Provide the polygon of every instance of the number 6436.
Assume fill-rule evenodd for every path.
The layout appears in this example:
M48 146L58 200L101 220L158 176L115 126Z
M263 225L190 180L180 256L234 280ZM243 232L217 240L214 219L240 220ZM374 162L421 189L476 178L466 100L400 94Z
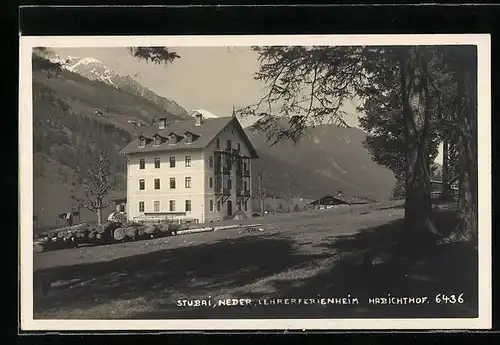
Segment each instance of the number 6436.
M445 303L446 304L453 304L457 303L460 304L464 303L463 294L463 293L458 295L452 294L448 295L444 294L437 294L435 297L435 302L439 304Z

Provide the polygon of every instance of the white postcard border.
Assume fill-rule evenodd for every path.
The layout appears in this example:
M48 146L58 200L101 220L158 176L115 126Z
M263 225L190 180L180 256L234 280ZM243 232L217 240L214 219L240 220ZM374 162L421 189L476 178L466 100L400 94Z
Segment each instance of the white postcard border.
M492 301L491 296L491 137L491 63L489 34L443 34L417 35L286 35L254 36L73 36L20 36L19 123L19 139L20 209L19 213L20 229L20 300L21 330L26 331L48 330L53 331L105 330L109 331L130 330L166 331L171 330L276 330L295 329L299 330L372 329L385 329L389 330L406 329L438 330L483 329L491 328ZM32 86L31 53L33 47L115 47L138 46L198 47L219 46L288 45L451 45L456 44L470 44L478 46L478 141L478 163L479 233L478 237L479 267L479 317L474 319L273 319L138 320L33 320L33 235L32 231L33 207L33 195Z

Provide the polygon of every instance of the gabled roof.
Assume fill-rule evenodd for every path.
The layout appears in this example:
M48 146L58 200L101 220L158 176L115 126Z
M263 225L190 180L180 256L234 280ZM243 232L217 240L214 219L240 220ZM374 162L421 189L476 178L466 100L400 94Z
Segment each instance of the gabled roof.
M222 130L231 124L238 130L249 150L252 158L258 158L257 152L237 119L232 117L224 117L203 119L203 123L199 126L195 126L195 118L192 119L169 123L165 129L158 129L157 124L153 124L144 129L141 133L122 149L120 153L125 154L144 152L173 151L184 149L202 149L208 146ZM168 137L171 132L182 138L175 145L171 145L167 142L155 146L148 144L144 147L139 147L139 137L143 136L147 138L151 138L157 134L164 137ZM188 143L184 135L187 131L198 137L195 141Z
M336 201L337 202L348 204L363 204L373 202L375 201L367 198L354 196L349 196L339 195L335 196L327 195L328 196L323 196L323 197L310 203L309 205L327 205L331 203Z

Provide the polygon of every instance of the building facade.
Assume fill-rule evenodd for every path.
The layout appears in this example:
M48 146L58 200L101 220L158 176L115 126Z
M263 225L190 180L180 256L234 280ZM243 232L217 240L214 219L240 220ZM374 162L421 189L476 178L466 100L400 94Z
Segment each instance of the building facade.
M127 155L127 176L126 211L128 220L136 221L145 220L168 220L204 223L214 222L233 217L237 214L251 218L252 211L251 200L251 160L259 157L236 117L228 117L205 119L198 113L193 119L169 123L165 118L145 129L141 135L126 146L122 152Z

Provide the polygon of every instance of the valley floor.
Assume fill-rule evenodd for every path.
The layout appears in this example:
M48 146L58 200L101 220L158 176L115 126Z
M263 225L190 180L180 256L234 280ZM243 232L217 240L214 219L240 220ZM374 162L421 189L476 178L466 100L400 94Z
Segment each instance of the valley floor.
M477 317L477 252L457 245L414 244L413 250L398 250L397 241L404 230L401 221L405 211L393 208L360 214L336 214L327 210L306 214L297 214L279 218L271 217L251 220L262 224L263 231L244 232L239 229L194 234L104 246L64 250L35 254L34 258L35 280L42 276L52 280L52 287L46 296L35 291L34 306L34 319L183 319L206 318L357 318L410 317ZM343 298L350 295L350 301L357 297L359 304L287 304L263 305L265 299ZM398 297L427 297L426 303L418 304L369 304L369 298L387 297L388 295ZM177 300L212 299L211 307L178 307ZM228 298L246 298L252 301L248 306L213 306L220 300ZM464 297L462 302L436 303L437 293ZM448 214L443 214L442 226L446 226Z

